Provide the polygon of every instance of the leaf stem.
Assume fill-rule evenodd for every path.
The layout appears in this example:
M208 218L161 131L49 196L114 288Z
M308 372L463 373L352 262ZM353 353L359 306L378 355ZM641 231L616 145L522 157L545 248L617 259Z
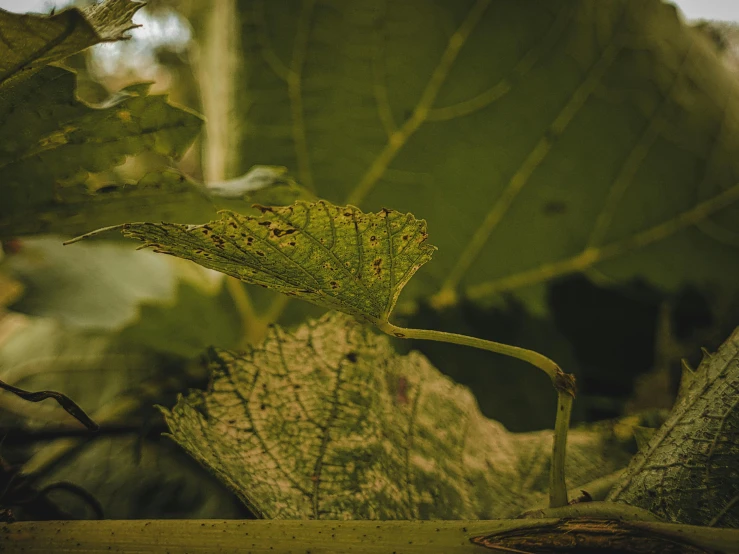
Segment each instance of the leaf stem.
M566 446L573 399L576 393L574 376L564 373L555 362L538 352L514 346L469 336L435 330L402 328L385 321L372 321L376 326L385 333L399 338L438 341L467 346L505 355L525 361L539 368L549 376L558 395L558 401L554 432L549 486L550 508L565 506L568 502L567 490L565 480L565 466Z
M109 231L118 230L125 228L126 224L119 224L116 225L100 228L84 234L65 241L62 244L66 246L80 241L84 239L98 235Z
M574 397L568 391L557 389L558 398L553 441L553 446L549 480L549 508L556 508L568 505L568 499L565 478L565 469L567 438Z

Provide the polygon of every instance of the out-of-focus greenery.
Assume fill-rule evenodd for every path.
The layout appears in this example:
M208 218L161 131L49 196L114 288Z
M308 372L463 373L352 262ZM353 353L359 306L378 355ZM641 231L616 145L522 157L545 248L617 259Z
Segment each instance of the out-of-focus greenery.
M249 0L243 3L172 0L149 3L147 16L178 13L192 25L192 44L155 47L143 72L137 44L115 42L118 60L78 54L64 62L79 74L47 65L101 39L82 11L55 15L54 24L76 21L72 40L31 61L29 71L13 73L13 41L0 69L13 74L0 88L0 166L0 235L5 253L0 268L0 379L32 388L55 388L69 394L103 424L103 437L84 445L46 437L29 446L19 437L73 424L57 407L29 407L0 395L0 429L11 431L0 454L25 465L44 484L68 478L98 495L110 517L230 517L238 513L234 497L155 438L166 428L151 404L174 405L174 392L205 385L205 371L196 361L206 347L238 348L269 322L299 323L316 310L178 263L102 243L60 247L62 239L99 227L130 221L200 223L213 218L216 206L247 212L243 194L233 193L254 165L286 168L255 201L277 204L320 197L373 212L385 206L427 219L437 252L400 297L399 317L420 327L445 329L541 350L578 376L581 390L574 409L578 419L620 415L626 406L669 408L681 356L696 356L699 346L718 347L738 321L739 190L737 183L736 67L727 62L731 35L688 28L659 0L551 1L514 2L476 0L425 2ZM415 344L445 373L472 387L483 412L519 432L551 426L551 392L545 380L518 362L441 345ZM59 493L54 499L78 516L90 517L83 504ZM137 442L130 433L144 424L157 430ZM14 20L4 14L0 24L4 37ZM183 108L158 95L165 89ZM131 22L115 20L119 32ZM136 82L154 79L151 89Z

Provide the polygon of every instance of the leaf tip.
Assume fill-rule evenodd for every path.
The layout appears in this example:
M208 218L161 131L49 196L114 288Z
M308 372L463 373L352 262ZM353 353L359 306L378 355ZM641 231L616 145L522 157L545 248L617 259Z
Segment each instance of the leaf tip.
M93 237L108 231L114 230L125 229L129 224L120 224L118 225L110 226L101 228L84 234L73 238L63 242L62 244L66 246L80 241L87 238Z
M272 207L256 203L251 205L251 207L258 210L263 214L269 212L274 212L274 208Z

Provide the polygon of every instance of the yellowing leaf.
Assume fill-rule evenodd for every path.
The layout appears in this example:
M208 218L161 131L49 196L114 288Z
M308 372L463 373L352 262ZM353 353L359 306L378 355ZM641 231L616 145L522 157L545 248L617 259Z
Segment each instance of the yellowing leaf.
M55 15L17 14L0 9L0 28L2 32L0 43L0 90L14 81L27 77L48 64L59 61L75 53L101 42L115 41L127 38L125 32L137 26L130 20L135 12L145 4L128 0L108 0L81 10L76 8L67 9Z
M284 207L261 207L262 216L254 217L223 211L220 220L203 225L187 225L167 223L129 223L120 226L124 235L141 240L158 252L175 255L242 280L306 300L318 305L342 311L375 323L386 322L403 287L417 270L430 259L435 248L425 243L427 237L425 220L416 220L412 215L384 209L377 213L365 214L353 206L339 207L323 201L312 203L300 202Z
M547 488L552 432L511 434L500 424L482 416L470 391L446 378L416 351L402 357L393 351L387 337L375 335L359 322L343 314L329 313L319 320L306 323L292 333L275 326L264 343L244 354L213 349L210 357L211 381L208 392L193 390L171 410L162 409L174 440L228 485L256 513L266 518L364 519L482 519L515 515L543 500ZM568 472L571 486L580 485L614 471L625 464L629 456L608 439L602 429L574 429L569 437Z

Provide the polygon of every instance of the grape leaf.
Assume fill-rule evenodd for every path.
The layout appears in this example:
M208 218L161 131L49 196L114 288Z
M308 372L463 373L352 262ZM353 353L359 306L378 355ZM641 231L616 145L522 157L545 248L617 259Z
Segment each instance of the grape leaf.
M237 159L236 175L256 163L286 166L302 184L335 204L354 204L367 211L386 206L422 214L437 233L438 263L424 267L408 288L409 299L433 295L438 307L466 296L476 301L512 291L543 310L543 285L560 276L586 270L623 283L638 276L670 291L690 283L715 287L717 292L737 292L739 265L738 156L739 138L737 82L702 36L681 23L673 6L654 0L491 2L487 0L307 2L295 10L289 0L257 1L239 4L235 55L244 57L248 72L232 72L224 103L212 103L213 115L234 120L230 158ZM205 30L195 38L205 43L209 38Z
M195 113L167 104L165 96L148 96L148 85L135 85L124 89L99 106L90 106L74 97L75 75L64 69L49 66L30 77L0 91L0 166L4 175L0 190L0 236L16 236L29 233L52 232L71 228L69 221L83 223L94 208L82 209L85 204L81 197L91 195L80 189L89 172L100 172L122 163L126 157L147 150L176 158L180 157L190 145L199 131L202 121ZM141 204L143 214L159 215L151 208L159 203L134 196L117 197L120 214L110 209L108 223L130 219L136 214L135 207ZM169 192L182 192L183 183L161 177L159 199L164 211L179 200L166 198ZM185 216L198 215L204 220L203 213L213 213L208 203L192 185L189 199L195 201Z
M83 9L70 8L53 15L27 14L19 14L0 9L0 90L16 81L29 76L50 63L57 62L75 53L101 42L108 42L127 39L126 32L138 26L132 23L132 15L145 4L128 0L108 0L99 4L95 4Z
M166 170L147 174L135 183L111 183L93 190L86 184L79 183L55 188L53 197L49 198L43 191L37 196L27 198L28 202L16 203L13 211L4 214L0 221L0 237L18 237L51 233L69 236L80 234L93 226L103 226L136 218L162 220L207 221L212 217L216 210L212 199L204 188L176 171Z
M697 371L687 380L689 384L681 394L668 419L650 440L647 448L634 457L621 480L610 493L609 500L626 503L646 509L668 521L697 525L739 528L739 394L739 329L737 329L715 354L705 356Z
M172 411L162 408L173 439L229 486L257 514L265 518L366 519L484 519L514 515L543 500L548 481L551 431L511 434L500 424L482 416L470 391L442 375L419 353L400 356L391 349L389 338L375 334L349 316L333 312L289 332L275 326L263 344L243 354L220 350L210 351L211 382L207 391L192 390L186 398L180 397ZM573 429L568 450L568 474L571 485L579 485L619 469L630 456L607 438L611 434L604 426L591 429Z
M141 240L155 251L180 257L245 281L300 298L321 306L346 312L375 324L386 323L402 289L418 268L429 260L435 248L425 243L427 237L425 221L388 209L372 214L363 213L353 206L339 207L324 201L311 203L299 201L292 206L280 207L261 207L262 214L257 217L243 215L233 212L222 212L221 219L202 225L188 225L168 223L129 223L119 226L125 236Z

